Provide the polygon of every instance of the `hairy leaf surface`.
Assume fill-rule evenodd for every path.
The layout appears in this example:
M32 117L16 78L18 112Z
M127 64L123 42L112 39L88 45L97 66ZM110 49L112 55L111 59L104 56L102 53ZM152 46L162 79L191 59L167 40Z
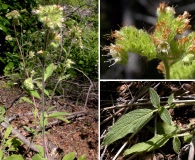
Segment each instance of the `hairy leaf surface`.
M168 141L170 137L166 135L157 135L155 136L151 139L145 142L139 143L138 143L134 145L129 149L127 149L124 153L124 155L128 155L134 153L149 152L156 149L161 147Z
M124 137L125 136L130 133L137 133L150 119L151 118L154 111L149 109L139 109L135 110L126 114L119 119L114 125L108 133L105 138L103 142L103 145L107 145L112 143L117 140Z
M152 88L149 89L150 95L150 100L152 104L155 108L158 108L160 105L160 99L158 95L154 89Z

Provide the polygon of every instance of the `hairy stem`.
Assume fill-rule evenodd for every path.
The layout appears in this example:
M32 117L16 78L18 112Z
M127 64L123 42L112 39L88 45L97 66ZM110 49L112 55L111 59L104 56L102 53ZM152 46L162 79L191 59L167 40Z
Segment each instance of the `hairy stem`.
M44 108L45 104L45 100L44 96L45 84L44 78L45 68L45 60L43 59L42 63L43 63L42 78L42 96L41 94L42 104L41 110L42 116L42 125L43 123L42 128L42 136L43 142L44 154L44 158L45 156L46 145L45 138L45 127L44 123L45 117L44 118L45 106Z
M25 69L26 67L26 65L24 55L22 49L22 48L17 37L16 28L14 24L14 29L16 40L19 50L22 61L23 63ZM25 73L27 77L29 77L28 72L25 70L26 73Z
M165 79L170 79L170 67L168 63L168 59L163 59L163 61L165 68Z

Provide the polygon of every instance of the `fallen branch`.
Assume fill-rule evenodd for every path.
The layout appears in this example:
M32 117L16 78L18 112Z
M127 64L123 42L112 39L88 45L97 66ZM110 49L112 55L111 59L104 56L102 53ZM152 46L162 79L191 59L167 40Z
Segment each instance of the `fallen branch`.
M88 79L90 83L90 87L89 87L88 91L85 102L84 109L85 111L86 109L86 108L88 100L89 95L91 90L94 86L94 85L91 79L82 71L74 67L71 67L74 69L80 72Z
M16 136L17 136L17 138L21 140L24 144L32 150L38 153L39 151L37 147L36 147L34 143L30 142L30 140L29 140L24 136L17 130L13 128L12 129L12 134ZM75 112L71 114L72 115L66 117L68 120L79 117L86 115L89 112L84 112L85 111L81 112ZM10 125L10 123L9 122L13 120L16 117L20 115L15 115L13 116L9 117L11 118L7 118L4 120L5 121L1 123L1 127L2 126L7 129ZM56 124L61 123L64 121L58 120L55 121L50 123L46 126L46 129ZM50 157L50 160L52 160L52 157Z
M19 131L13 128L12 129L12 134L17 136L18 140L19 139L27 146L32 150L36 152L39 152L38 148L32 143L31 144L30 140L26 139L26 137L22 135ZM6 119L5 121L1 123L1 127L2 126L7 129L10 125L7 121L6 123Z

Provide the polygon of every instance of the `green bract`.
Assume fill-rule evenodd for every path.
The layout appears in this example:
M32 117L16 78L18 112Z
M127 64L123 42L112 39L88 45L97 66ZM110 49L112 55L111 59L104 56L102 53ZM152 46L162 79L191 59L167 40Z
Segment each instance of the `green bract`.
M149 60L156 58L160 59L163 61L165 73L165 78L169 79L170 78L175 78L172 73L172 66L182 60L182 65L187 65L187 68L190 68L193 63L194 59L195 49L195 32L188 33L192 25L189 25L190 21L189 17L190 17L189 13L186 11L181 15L175 16L175 11L173 7L166 6L166 3L161 3L157 9L157 21L155 27L154 32L150 34L143 30L139 30L132 26L127 27L127 26L123 27L118 31L114 31L111 35L112 38L115 38L115 43L108 46L104 47L105 51L106 49L112 57L109 61L115 61L112 65L118 62L123 64L127 63L128 59L128 53L133 52L145 57ZM184 77L193 78L186 75L184 70L180 66L181 70L177 70L177 72L184 72ZM195 72L190 69L190 73ZM183 77L178 76L182 79Z
M116 45L112 44L105 49L109 49L109 54L112 55L113 59L113 60L118 61L122 63L126 63L128 59L128 52L133 52L143 54L141 55L146 56L149 58L147 59L152 59L156 57L156 50L154 44L150 35L146 32L142 30L139 30L134 27L130 26L131 27L124 27L119 31L115 31L112 35L116 40L115 44Z

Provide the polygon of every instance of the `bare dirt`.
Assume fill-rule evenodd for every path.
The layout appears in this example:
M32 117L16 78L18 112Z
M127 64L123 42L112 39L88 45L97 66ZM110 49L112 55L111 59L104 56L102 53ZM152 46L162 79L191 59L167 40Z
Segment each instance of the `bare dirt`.
M67 117L71 123L59 122L52 125L51 122L57 121L54 119L50 119L46 129L45 137L47 142L47 147L49 154L53 159L60 160L65 155L70 152L77 152L77 158L81 156L81 155L85 155L87 160L93 160L98 159L98 98L97 89L94 89L92 95L93 96L89 95L88 105L85 109L84 107L86 92L83 101L72 101L70 93L69 96L57 96L53 98L52 103L55 107L51 111L57 111L70 113ZM6 107L6 117L14 117L12 121L10 122L12 126L28 139L37 145L42 145L42 137L39 122L39 117L35 118L33 112L34 114L35 109L38 109L40 115L41 105L41 101L37 99L33 99L27 94L18 86L12 86L11 88L7 88L5 81L1 80L0 83L0 106ZM26 159L30 159L36 153L24 145L15 153L20 154ZM20 100L23 95L34 101L34 105ZM24 126L28 127L36 131L36 135L34 135L25 129ZM0 126L2 137L5 130L4 127ZM47 104L49 100L46 100L46 108L48 108ZM7 155L12 152L6 151Z

